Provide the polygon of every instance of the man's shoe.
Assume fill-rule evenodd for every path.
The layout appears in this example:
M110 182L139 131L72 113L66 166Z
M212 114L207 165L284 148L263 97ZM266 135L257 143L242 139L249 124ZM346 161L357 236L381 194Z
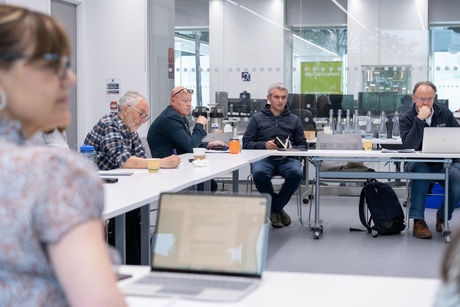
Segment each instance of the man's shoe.
M276 228L280 228L284 226L283 225L281 221L280 213L278 212L271 212L270 219L272 227Z
M442 231L442 225L444 222L443 220L439 218L437 214L436 215L436 221L435 228L436 232L441 233Z
M283 210L282 209L280 213L280 217L281 223L285 226L287 226L291 224L291 219L289 215L288 215L284 209Z
M420 220L416 222L415 221L413 228L413 236L414 236L421 239L430 239L432 236L432 234L427 225L425 221L426 220Z

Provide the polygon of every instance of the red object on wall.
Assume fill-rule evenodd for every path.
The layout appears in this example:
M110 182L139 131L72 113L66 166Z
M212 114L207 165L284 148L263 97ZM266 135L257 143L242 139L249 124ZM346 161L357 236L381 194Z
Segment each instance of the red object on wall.
M111 101L110 104L110 110L117 110L118 108L118 106L117 101Z

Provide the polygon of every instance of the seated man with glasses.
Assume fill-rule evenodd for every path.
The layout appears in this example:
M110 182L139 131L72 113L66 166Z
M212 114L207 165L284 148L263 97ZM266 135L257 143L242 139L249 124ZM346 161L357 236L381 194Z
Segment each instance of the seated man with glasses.
M443 105L435 103L436 91L436 87L431 81L422 81L416 83L413 90L412 98L414 102L410 110L405 113L400 120L400 127L402 142L405 148L412 148L416 150L422 150L423 135L425 127L459 127L459 124L449 109ZM424 215L426 198L430 184L429 180L412 180L411 195L411 201L409 217L414 219L413 234L416 238L429 239L433 236L425 221ZM448 195L449 199L448 210L448 219L450 220L455 206L460 199L460 163L452 163L449 173L449 188ZM444 172L443 163L409 162L405 164L405 172L421 172L426 173L437 172ZM436 214L436 221L435 228L436 232L442 232L442 226L444 214L444 207L442 204ZM444 186L444 181L439 183Z
M149 108L146 99L138 93L134 91L130 91L120 98L118 105L118 112L114 112L104 115L87 135L84 144L94 146L96 154L97 165L100 170L109 170L119 168L148 168L145 149L137 131L142 124L146 123L150 116L148 114ZM126 216L126 248L127 252L126 259L126 264L140 264L140 229L139 208L130 212ZM176 167L180 164L181 158L172 154L160 160L160 167L165 168L172 168ZM113 236L109 236L109 243L113 244Z
M192 131L190 131L190 126L187 117L190 113L192 108L192 98L193 90L181 86L177 86L171 92L170 103L154 121L151 125L148 132L147 139L152 155L160 158L165 157L173 153L177 154L192 153L194 148L199 147L211 148L217 146L227 146L223 141L202 142L202 140L207 134L205 127L208 121L206 117L202 116L198 117ZM217 184L213 179L211 188L214 192L217 188Z

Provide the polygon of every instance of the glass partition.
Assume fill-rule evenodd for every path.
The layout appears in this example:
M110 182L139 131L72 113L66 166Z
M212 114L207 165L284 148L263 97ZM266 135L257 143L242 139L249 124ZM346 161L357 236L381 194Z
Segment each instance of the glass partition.
M453 111L460 108L459 74L460 52L460 22L449 20L439 21L442 10L460 11L460 2L448 2L445 9L435 0L378 0L374 1L362 0L208 0L176 0L175 67L175 85L183 85L195 89L194 106L210 106L225 104L225 117L240 117L245 120L265 104L269 83L284 82L291 92L288 101L290 109L307 109L316 120L328 117L330 109L336 110L334 102L344 109L357 110L362 117L369 110L377 119L383 110L390 116L397 110L403 111L415 83L422 80L432 80L438 87L438 101L447 105ZM436 11L436 22L429 22L430 10ZM194 3L201 12L193 12ZM204 4L208 10L203 14Z

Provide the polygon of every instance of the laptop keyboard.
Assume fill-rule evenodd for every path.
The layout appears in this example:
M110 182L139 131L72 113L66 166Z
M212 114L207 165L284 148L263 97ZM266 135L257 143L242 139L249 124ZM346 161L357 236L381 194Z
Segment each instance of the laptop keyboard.
M233 281L214 279L210 279L191 277L187 277L183 276L179 277L168 276L148 275L139 280L138 283L147 284L160 284L166 286L174 286L178 287L183 286L201 288L214 288L218 289L239 290L243 290L253 284L249 282L239 281Z

